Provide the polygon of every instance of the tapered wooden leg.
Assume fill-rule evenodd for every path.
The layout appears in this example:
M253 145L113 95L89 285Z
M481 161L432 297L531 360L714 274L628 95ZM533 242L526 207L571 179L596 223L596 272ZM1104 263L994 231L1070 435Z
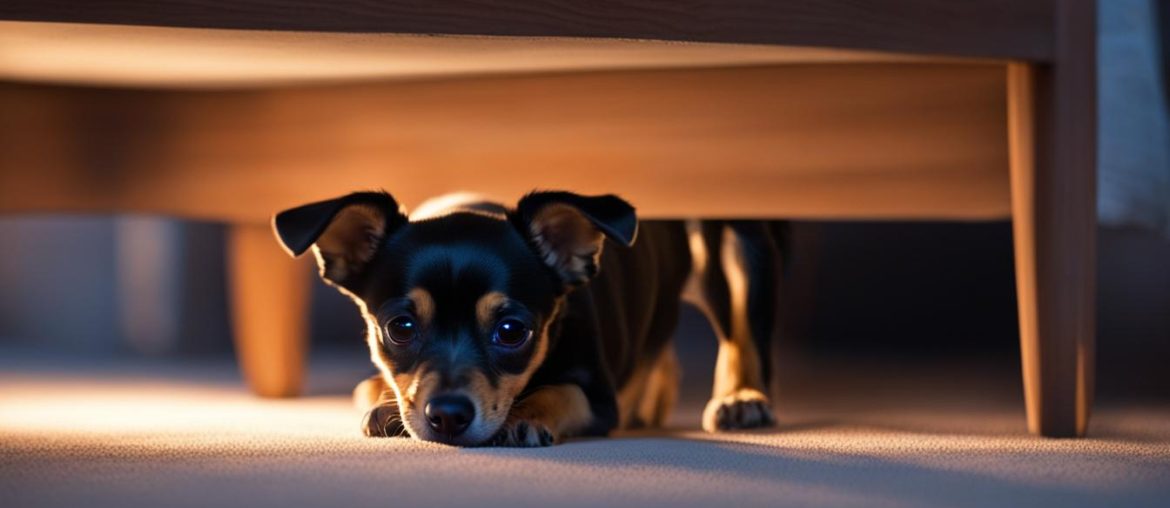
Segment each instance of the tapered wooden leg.
M268 224L241 224L231 226L227 245L228 265L236 349L244 379L256 394L265 397L289 397L298 395L302 391L307 345L308 301L311 281L310 256L292 260L279 246Z
M1009 109L1013 224L1022 357L1028 427L1032 433L1052 437L1083 436L1087 428L1093 394L1095 314L1096 152L1095 69L1095 12L1092 0L1059 1L1057 58L1054 63L1041 65L1018 63L1009 65Z

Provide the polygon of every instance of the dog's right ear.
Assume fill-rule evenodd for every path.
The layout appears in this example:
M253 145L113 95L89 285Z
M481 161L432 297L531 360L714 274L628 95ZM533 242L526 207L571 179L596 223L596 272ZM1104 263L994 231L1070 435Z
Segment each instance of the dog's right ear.
M386 236L408 221L393 198L385 192L358 192L334 199L308 204L280 212L273 217L273 228L283 247L295 258L315 245L320 275L325 279L348 289L353 289L354 283L374 257Z

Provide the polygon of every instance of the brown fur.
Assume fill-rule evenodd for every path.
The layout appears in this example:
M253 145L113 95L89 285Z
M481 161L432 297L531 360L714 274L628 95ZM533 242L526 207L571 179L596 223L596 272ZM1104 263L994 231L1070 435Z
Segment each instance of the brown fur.
M567 384L542 387L516 404L504 425L496 444L529 446L548 445L572 435L589 424L592 418L592 414L588 400L579 386Z
M389 437L399 435L402 431L399 422L399 413L392 390L386 384L380 375L374 375L360 383L353 391L353 399L356 407L365 414L362 424L363 434L369 437Z
M601 253L604 237L575 207L562 204L551 204L543 207L534 218L531 224L532 235L546 262L555 268L570 285L581 285L591 277L590 267L596 267Z
M381 238L384 234L385 217L377 210L368 206L356 205L346 208L337 214L327 234L321 236L314 245L314 252L318 260L321 276L329 280L341 280L346 278L351 270L364 264L374 255L376 248L375 238ZM324 261L326 257L334 261L328 265Z
M515 398L526 386L530 377L543 362L548 350L549 328L559 310L559 306L554 311L536 338L535 351L529 365L520 375L503 375L494 389L480 371L469 372L470 383L463 389L475 396L471 398L481 405L477 410L482 415L483 427L494 427L507 419ZM363 312L367 316L369 337L368 341L372 352L371 356L381 371L380 377L395 399L376 401L374 408L394 406L397 411L400 407L403 420L412 422L420 428L426 423L417 420L423 417L414 409L416 400L427 400L438 383L438 376L423 364L418 366L414 372L394 373L380 345L382 331L368 312ZM481 307L487 309L503 303L503 295L498 293L488 293L477 302L477 315ZM423 290L417 288L410 293L412 300L418 297L416 304L429 301L430 296ZM379 387L364 387L359 384L359 389L366 393ZM422 320L422 309L416 309Z
M414 309L417 316L423 326L429 325L433 321L435 304L433 298L429 292L422 288L413 288L407 295L414 305Z
M502 293L493 291L486 294L479 298L476 304L476 316L480 327L485 328L490 327L495 320L495 312L508 301L507 297Z
M695 223L691 222L688 226L694 270L683 297L705 313L713 324L716 320L699 284L707 270L724 270L731 298L731 329L728 335L721 333L718 326L714 327L719 343L712 395L703 413L702 427L709 432L731 428L756 427L774 422L762 377L760 360L748 321L747 310L747 284L739 242L731 230L724 230L723 251L716 256L708 251ZM722 266L714 266L713 258L721 260Z
M632 377L618 394L619 414L619 427L627 429L664 426L667 418L677 402L680 377L680 370L676 353L672 344L667 346L653 363L637 369Z
M501 375L497 388L493 388L482 373L476 372L472 375L468 390L474 395L473 399L482 401L484 407L479 408L484 422L488 425L506 424L518 418L510 414L512 409L524 403L528 398L516 403L515 398L523 391L532 375L543 362L548 349L549 337L548 338L549 327L559 311L558 306L538 335L535 352L526 369L519 375ZM486 307L488 303L499 298L490 293L481 298L479 303ZM500 434L506 434L503 428Z

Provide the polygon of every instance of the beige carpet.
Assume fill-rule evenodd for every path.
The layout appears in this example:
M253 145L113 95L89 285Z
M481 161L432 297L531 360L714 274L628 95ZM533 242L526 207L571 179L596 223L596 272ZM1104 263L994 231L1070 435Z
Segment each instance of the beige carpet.
M669 433L629 435L614 439L577 441L547 449L457 449L399 439L370 440L358 435L358 418L343 395L313 396L284 402L252 399L240 388L228 363L198 365L112 361L73 362L67 370L51 362L30 362L9 358L0 360L0 506L122 507L127 506L293 506L433 508L440 506L877 506L1170 506L1170 408L1154 405L1105 405L1095 414L1092 439L1050 440L1026 436L1014 379L1004 381L955 368L912 373L899 366L866 369L844 368L792 381L781 404L781 427L771 432L713 436L694 430L697 406L693 403L676 417L680 428ZM358 366L347 367L334 376L347 384ZM320 386L320 366L313 371Z

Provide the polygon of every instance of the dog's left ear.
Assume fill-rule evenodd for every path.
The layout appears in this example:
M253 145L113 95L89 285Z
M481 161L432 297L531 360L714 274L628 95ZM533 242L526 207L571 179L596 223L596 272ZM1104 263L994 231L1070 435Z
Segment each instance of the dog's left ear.
M581 286L597 273L603 245L606 237L624 246L632 246L637 234L638 224L634 208L630 204L614 195L583 196L567 192L534 192L523 197L518 203L514 219L537 249L544 262L558 274L567 287Z
M291 255L299 256L315 244L321 278L354 291L359 277L376 254L386 236L408 221L393 198L385 192L359 192L329 200L307 204L278 213L273 217L273 227L280 242Z

